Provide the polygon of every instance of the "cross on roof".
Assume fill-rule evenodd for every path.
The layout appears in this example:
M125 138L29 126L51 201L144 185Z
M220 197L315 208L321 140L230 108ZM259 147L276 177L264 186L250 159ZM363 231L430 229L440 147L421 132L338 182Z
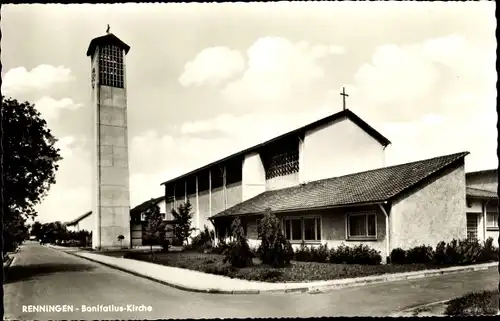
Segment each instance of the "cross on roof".
M107 26L106 32L108 35L110 30L110 26L108 23Z
M350 96L349 95L345 93L345 87L342 88L342 93L339 94L343 96L343 110L347 109L346 108L346 97Z

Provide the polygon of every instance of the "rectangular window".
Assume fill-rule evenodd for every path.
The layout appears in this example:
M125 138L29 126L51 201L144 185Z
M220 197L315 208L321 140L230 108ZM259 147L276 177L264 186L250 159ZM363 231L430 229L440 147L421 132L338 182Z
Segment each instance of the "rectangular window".
M487 212L487 228L496 229L500 228L499 227L498 222L499 214L496 212Z
M468 213L466 214L467 218L467 230L466 228L467 234L467 238L473 240L477 239L478 227L478 217L476 213Z
M319 217L293 217L289 218L284 218L284 233L286 238L291 241L317 241L321 240L321 221Z
M376 214L373 212L368 212L366 213L349 213L347 216L347 229L349 238L358 238L356 237L365 238L376 238Z
M115 46L108 45L101 48L99 60L99 83L102 85L120 88L124 88L123 57L123 50Z

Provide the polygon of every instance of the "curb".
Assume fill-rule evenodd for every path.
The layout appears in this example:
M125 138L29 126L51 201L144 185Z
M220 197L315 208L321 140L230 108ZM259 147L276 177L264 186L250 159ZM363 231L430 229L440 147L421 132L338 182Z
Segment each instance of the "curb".
M10 255L7 261L3 263L3 268L5 272L10 266L11 266L15 259L15 257L12 257Z
M259 290L237 290L231 291L215 289L199 289L187 287L157 279L137 272L133 271L114 265L106 263L86 257L81 256L74 252L65 252L65 253L84 259L106 266L111 268L116 269L129 274L147 279L165 285L181 290L185 291L201 293L220 294L259 294Z
M419 310L420 309L434 306L438 305L442 305L446 304L452 300L454 299L448 299L446 300L438 301L413 307L408 309L402 310L392 314L391 317L398 317L411 316L415 316L414 312ZM442 316L444 317L446 315L433 315L436 316Z
M84 259L140 277L148 279L180 290L200 293L223 294L251 294L274 293L300 293L317 294L326 292L337 289L383 283L423 278L428 277L466 272L485 270L491 267L498 265L498 262L492 262L481 266L458 268L453 268L453 270L443 270L408 272L412 274L390 275L377 276L369 279L354 280L344 279L337 280L337 283L315 286L305 286L297 288L286 289L244 290L223 290L210 288L206 289L193 288L154 278L122 267L79 255L78 252L64 251L66 253Z

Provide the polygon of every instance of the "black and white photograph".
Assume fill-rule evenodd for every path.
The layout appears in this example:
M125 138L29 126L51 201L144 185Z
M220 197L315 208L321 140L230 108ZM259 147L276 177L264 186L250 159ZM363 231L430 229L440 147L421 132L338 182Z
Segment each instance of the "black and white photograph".
M389 316L466 316L499 315L499 269L498 136L495 2L381 2L294 2L65 4L5 4L1 6L1 131L3 308L4 320L121 320Z

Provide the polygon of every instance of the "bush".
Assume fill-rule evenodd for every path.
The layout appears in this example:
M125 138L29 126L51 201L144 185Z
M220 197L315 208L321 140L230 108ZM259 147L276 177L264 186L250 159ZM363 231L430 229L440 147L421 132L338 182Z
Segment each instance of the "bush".
M283 274L283 271L272 269L274 270L265 270L261 271L255 279L256 281L267 282L275 282L280 280Z
M406 262L406 251L401 248L395 248L397 249L393 249L390 255L390 263L393 264L405 264Z
M311 247L310 254L311 252L311 261L313 262L317 262L321 263L326 261L328 259L329 253L329 252L327 244L322 244L317 247L318 248Z
M349 247L342 243L337 249L330 250L330 262L338 264L352 264L373 265L377 265L381 263L382 259L380 252L370 248L366 245L361 244L357 246Z
M224 252L225 257L224 259L224 263L230 262L233 267L237 267L242 268L248 266L252 264L252 259L254 256L250 248L247 240L244 234L243 227L241 226L241 222L239 218L235 218L232 223L232 234L235 240L228 244L228 245Z
M258 228L258 232L261 242L258 251L258 255L262 261L263 264L269 265L275 268L282 267L289 265L294 253L291 244L285 237L282 232L279 220L269 209L262 219Z
M191 243L188 248L200 252L206 252L211 250L215 241L215 234L213 230L209 230L207 226L205 224L204 229L204 230L199 233L199 234L192 238L191 239Z
M446 242L442 241L437 244L436 249L434 253L433 259L434 263L439 264L437 265L445 264L448 262L446 252L447 245Z
M165 238L161 240L160 245L162 249L162 252L168 252L171 246L170 242L171 241Z
M406 263L414 264L423 263L427 263L432 262L434 256L434 252L431 246L428 246L422 245L409 249L406 253Z
M498 308L498 291L484 291L477 293L469 293L462 297L454 299L448 302L445 312L445 315L450 316L469 316L492 315L496 315Z
M233 267L231 266L230 266L209 265L203 267L203 272L211 274L219 275L223 276L232 277L235 271Z
M294 259L297 261L310 262L312 258L311 250L309 248L305 243L303 240L302 243L300 245L299 249L294 252Z
M493 238L489 237L486 241L484 241L480 260L481 262L485 262L498 261L498 250L497 248L493 246Z

